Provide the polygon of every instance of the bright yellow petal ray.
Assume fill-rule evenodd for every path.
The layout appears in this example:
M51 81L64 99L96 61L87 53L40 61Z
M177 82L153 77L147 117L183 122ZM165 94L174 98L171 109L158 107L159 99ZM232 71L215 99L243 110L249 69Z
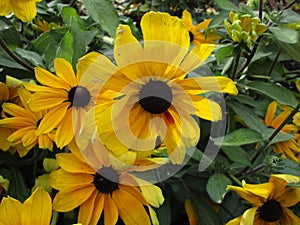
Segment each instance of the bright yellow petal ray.
M62 92L62 90L60 89L53 88L45 86L37 85L32 84L27 82L24 82L23 84L27 90L34 92L39 92L54 93L61 94Z
M283 194L278 198L275 199L282 205L280 206L286 207L290 207L296 205L300 200L300 189L298 188L293 188L290 187L286 188Z
M6 198L3 198L1 203L0 206L0 214L1 222L5 225L14 225L21 224L21 219L20 215L22 208L22 204L17 200L13 198L9 197L4 197Z
M190 225L200 225L197 213L194 207L194 205L190 199L186 199L184 204L186 213L187 213L188 218L189 222Z
M151 223L149 217L144 208L142 204L135 198L130 194L120 189L120 190L113 192L112 197L118 208L119 213L121 218L124 222L126 224L137 224L150 225Z
M274 128L278 128L284 120L288 117L291 112L292 111L286 110L282 112L275 118L274 119L272 122L272 127Z
M32 113L31 113L22 107L13 103L6 102L2 104L2 108L4 111L5 112L13 117L25 117L25 116L31 119L35 119L35 115L34 117Z
M90 225L97 225L103 210L104 204L104 194L99 193L96 198L95 203L94 209L90 223Z
M53 146L53 141L47 134L43 134L38 136L38 140L39 148L44 149L48 149L52 150Z
M11 1L3 0L1 0L0 3L0 14L1 16L5 16L11 13L12 10L12 6Z
M256 207L254 207L249 209L244 212L241 218L241 223L239 224L244 225L252 225L256 224L255 221L255 215L258 208Z
M83 224L90 224L91 219L93 214L94 208L95 206L93 205L98 203L96 202L95 202L97 195L98 191L95 189L94 191L85 202L80 205L80 207L78 217L78 222L82 223Z
M54 93L49 93L41 92L37 92L32 95L29 101L29 105L32 111L42 111L40 110L50 109L54 107L61 107L59 106L63 104L62 103L71 105L71 103L70 102L66 103L64 102L68 100L67 93L68 92Z
M286 208L283 208L283 215L281 219L280 220L281 224L286 225L296 225L300 224L300 218L295 215L292 211Z
M31 126L31 127L35 127L35 124L33 120L32 122L32 119L24 117L10 117L12 118L7 118L0 120L0 125L1 127L5 127L9 128L18 129Z
M241 219L241 217L238 217L234 219L229 221L229 222L226 223L226 225L240 225Z
M141 204L146 205L148 204L145 198L142 194L140 188L138 186L134 186L134 185L138 185L137 182L136 184L132 184L129 186L123 185L121 186L120 184L120 190L121 188L123 192L124 191L135 197ZM132 178L135 179L135 178L137 177Z
M251 193L244 189L245 188L234 186L228 186L227 189L230 190L234 191L239 195L246 200L251 204L254 206L261 206L263 203L264 198Z
M41 188L37 188L28 199L26 199L22 206L22 211L21 215L22 225L30 225L34 224L45 225L49 225L51 219L52 213L52 202L50 196L46 191Z
M28 147L34 145L34 146L38 143L38 139L36 135L35 137L35 129L27 131L27 133L22 137L22 141L23 145L25 148L30 148Z
M62 79L60 77L56 76L44 69L39 67L38 67L36 68L35 69L35 75L37 80L42 84L46 86L47 86L59 89L69 90L71 89L71 85L67 83Z
M267 126L272 126L272 122L274 118L275 113L277 109L277 102L275 101L273 101L268 107L265 117L265 122Z
M11 145L10 144L7 140L7 139L13 132L13 130L8 128L1 128L0 126L0 142L1 150L6 151L10 148Z
M66 212L70 211L79 206L89 198L93 193L95 189L95 187L92 183L88 186L83 187L76 189L72 188L66 189L59 191L57 195L55 197L53 203L53 209L56 211L62 212Z
M184 10L182 14L182 19L185 25L188 29L189 30L193 25L192 21L192 17L190 13L191 12L189 12L186 10Z
M96 171L83 161L81 161L72 154L68 153L60 153L56 155L56 156L58 163L62 169L68 172L74 173L78 173L95 174Z
M28 0L26 1L13 1L11 2L13 9L14 14L21 20L24 22L28 22L32 20L36 15L36 0Z
M78 80L77 82L76 77L71 64L66 60L62 58L56 58L54 61L54 66L57 76L61 78L66 83L70 84L71 87L73 87L77 86Z
M116 205L114 201L112 200L110 195L109 194L105 194L104 213L104 224L107 225L115 225L118 219L118 210Z
M54 140L55 141L58 148L63 148L63 147L68 145L74 137L75 130L74 132L73 128L72 119L73 118L72 111L74 109L70 108L69 108L66 113L63 119L57 128Z
M275 185L271 182L267 182L269 183L255 184L249 184L245 183L243 184L243 188L248 192L252 194L262 198L264 199L268 199L269 197L273 192L275 187L277 187L275 183Z
M0 82L0 94L1 92L0 99L1 104L3 101L7 101L9 98L9 90L6 84ZM1 2L0 0L0 6L1 4L2 0Z
M50 182L52 187L58 190L61 190L65 188L74 187L74 189L77 187L82 185L82 186L91 184L92 183L94 178L93 177L92 175L84 173L71 173L67 172L62 169L58 169L60 170L53 171L50 175Z

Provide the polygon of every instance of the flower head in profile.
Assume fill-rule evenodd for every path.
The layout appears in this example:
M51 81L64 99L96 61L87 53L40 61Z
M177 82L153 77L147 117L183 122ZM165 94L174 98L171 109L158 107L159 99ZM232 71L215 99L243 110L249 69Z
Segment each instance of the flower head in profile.
M32 94L23 87L18 89L19 96L22 103L22 107L16 104L7 102L2 104L3 111L11 117L0 120L0 127L5 128L10 128L15 130L7 137L7 141L11 143L14 146L16 146L19 156L22 157L26 155L34 146L38 145L39 148L44 149L52 149L53 145L53 136L51 132L45 133L37 134L37 132L39 125L43 121L46 111L34 112L28 107L27 102Z
M207 37L205 34L205 28L206 30L208 26L211 20L212 19L207 19L203 21L196 25L193 24L191 13L186 10L184 10L182 14L182 19L187 28L189 32L190 42L194 44L195 45L205 43L209 43L213 44L217 42L216 41L220 39L220 36L211 31L207 34Z
M12 11L15 15L15 16L24 22L28 22L32 20L36 15L36 2L40 2L42 0L6 0L4 1L0 1L0 16L4 16L9 15Z
M228 222L226 225L238 225L242 224L257 225L293 225L300 224L300 220L288 207L295 205L300 201L300 188L294 187L287 187L288 183L294 180L299 182L299 178L289 175L285 175L281 174L279 175L272 175L268 182L269 183L255 184L248 184L243 181L243 187L232 186L228 186L228 190L234 191L243 198L253 205L253 207L245 211L242 216Z
M22 85L21 81L9 76L6 76L6 83L4 83L0 82L0 120L8 117L11 115L7 115L3 110L2 104L6 103L4 102L9 102L14 103L20 105L22 104L19 98L18 93L18 88ZM8 150L13 151L12 147L10 149L11 145L7 140L7 138L15 131L11 128L7 127L1 127L0 125L0 149L4 151Z
M229 15L230 21L226 20L225 21L225 27L229 35L234 42L239 43L246 44L249 49L252 45L254 41L255 42L260 35L265 32L267 28L264 24L260 22L260 19L255 17L251 17L251 15L247 14L241 15L232 11L231 11Z
M50 132L55 129L55 135L54 140L57 146L61 148L67 145L73 139L74 135L78 129L77 123L92 103L93 99L91 92L92 89L88 87L84 84L78 85L84 65L77 64L77 74L75 75L71 64L63 58L57 58L54 62L54 67L56 71L56 75L53 74L42 68L35 68L35 73L36 79L43 85L34 85L26 82L24 85L29 91L36 92L30 97L29 104L30 109L35 112L46 110L49 112L44 117L39 126L36 132L36 135Z
M215 92L237 94L237 88L231 79L223 76L197 76L189 79L187 74L202 64L209 56L215 47L211 44L199 44L189 51L190 41L188 30L181 19L173 17L166 13L149 12L142 17L141 24L144 39L143 46L133 35L128 25L120 25L117 30L114 52L114 56L117 66L112 63L105 56L98 54L94 61L86 71L85 77L94 77L106 80L99 94L99 100L95 108L95 117L98 116L98 132L101 139L108 149L133 149L139 151L146 151L154 149L158 144L163 142L166 146L170 159L175 163L181 163L185 155L185 147L194 146L199 139L200 135L199 125L192 115L211 121L219 121L222 116L220 104L207 98L205 94L209 92ZM106 102L101 100L101 96L109 91L116 93L110 108L101 104Z
M282 157L291 159L292 160L299 163L299 158L296 156L300 154L300 147L298 143L296 141L296 137L289 140L278 142L272 145L272 148L276 154L282 153ZM272 101L268 107L265 117L264 122L268 127L272 128L277 129L288 116L291 113L292 109L288 107L283 107L284 110L281 112L276 116L275 117L276 113L278 104L276 101ZM298 127L292 124L286 124L282 129L281 131L288 134L294 135L294 133L298 131Z
M122 168L118 165L118 160L109 155L103 145L97 139L94 143L90 142L85 149L79 150L74 140L68 146L72 153L60 153L56 155L60 169L51 173L50 180L51 186L59 191L54 199L53 206L54 210L61 212L67 212L79 207L78 223L96 225L100 219L101 215L104 215L104 225L113 225L117 223L119 216L125 224L151 224L151 220L156 222L157 218L152 206L159 207L164 200L160 188L149 183L137 177L130 173L130 167ZM144 208L148 206L150 216ZM132 158L127 155L124 156L128 159Z
M52 202L49 194L41 188L37 188L31 195L31 196L22 203L18 200L11 197L4 197L0 205L0 219L1 217L0 225L9 225L13 224L18 225L37 224L42 225L49 225L51 220L52 212Z

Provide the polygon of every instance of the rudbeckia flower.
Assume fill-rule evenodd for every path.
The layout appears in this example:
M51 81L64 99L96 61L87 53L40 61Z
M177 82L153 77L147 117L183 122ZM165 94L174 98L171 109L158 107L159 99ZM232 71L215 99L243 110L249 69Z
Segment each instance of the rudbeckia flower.
M268 183L256 184L248 184L243 181L243 187L232 186L228 186L228 190L234 191L243 198L253 205L253 207L245 211L242 216L230 221L225 225L280 225L278 224L287 225L296 225L300 224L300 220L288 207L295 205L300 201L300 189L295 187L287 187L288 183L284 177L284 175L276 176L277 175L272 175Z
M52 204L51 199L48 193L41 188L37 188L31 195L31 196L22 203L15 199L11 197L7 197L3 198L0 207L0 219L1 217L0 225L12 225L10 224L19 225L37 224L40 225L49 225L51 220L52 212Z
M59 153L56 156L60 169L50 174L50 182L53 188L59 191L54 199L53 206L54 210L61 212L67 212L79 207L78 223L93 225L97 225L102 213L104 216L104 225L115 225L120 216L124 223L129 225L133 224L150 225L151 223L150 216L153 221L157 221L156 215L151 206L159 207L164 200L160 188L130 174L131 167L120 169L116 160L108 154L103 145L98 141L91 143L84 149L79 150L74 140L68 146L72 153ZM150 215L147 212L144 207L148 207Z
M28 22L32 20L36 15L36 2L40 2L42 0L1 0L0 3L0 16L5 16L13 12L16 16L17 17L24 22Z
M52 149L53 145L52 136L51 132L47 133L36 134L39 127L39 124L43 122L46 111L40 112L32 112L27 103L31 94L31 93L23 87L18 89L19 96L23 107L13 103L4 103L2 106L4 112L11 116L0 120L0 127L11 128L15 130L7 139L11 144L15 146L20 144L25 148L17 148L18 153L20 157L24 157L32 148L38 144L39 148L46 149Z
M299 163L300 162L297 156L300 152L300 147L295 138L286 141L278 142L272 145L272 148L276 154L282 153L282 157L291 159L292 160ZM276 117L275 115L277 108L278 105L276 101L273 101L268 107L265 117L264 122L267 126L272 128L277 129L281 124L288 116L291 113L292 109L287 107L285 107L283 111L279 114ZM286 124L282 129L281 131L288 134L293 134L293 132L297 132L298 130L297 126L296 126L292 124Z
M56 75L53 74L42 68L35 68L35 73L36 79L43 85L34 85L26 82L24 85L29 91L36 92L30 97L29 104L30 108L35 112L46 110L50 111L45 115L36 132L36 135L50 132L54 129L56 129L54 140L58 148L62 148L68 144L73 138L78 129L78 123L82 116L93 102L92 89L82 83L78 84L82 74L80 71L84 70L79 62L77 65L77 72L76 76L71 65L67 60L60 58L54 59L54 67L56 71Z
M213 32L214 31L210 31L206 38L205 35L205 28L206 30L208 26L211 20L212 19L207 19L196 25L193 25L193 23L191 13L186 10L184 10L182 14L182 19L184 23L188 29L189 32L190 42L194 44L195 45L205 43L209 43L213 44L217 42L216 41L220 39L221 37Z
M180 18L173 17L166 13L149 12L142 17L141 24L144 39L143 46L133 35L128 25L120 25L117 29L114 52L114 56L117 66L104 56L99 54L95 57L86 72L83 80L92 77L107 80L99 93L99 100L95 109L95 117L99 117L98 126L98 131L101 141L110 149L133 149L139 151L146 151L154 149L159 141L165 143L170 159L175 163L181 163L185 155L185 147L194 146L200 138L200 130L196 121L191 114L210 121L219 121L222 116L220 105L204 96L210 91L233 94L237 94L237 88L231 79L223 76L200 76L187 78L187 74L203 63L211 53L215 46L211 44L199 44L189 51L190 42L188 30ZM101 96L108 91L112 91L116 93L111 107L102 106ZM120 143L124 146L116 147Z
M17 91L22 82L14 78L7 76L6 79L6 83L4 83L0 82L0 120L6 118L7 118L7 116L3 110L2 104L6 102L12 102L18 104L20 104L20 102ZM10 128L0 126L0 149L4 151L8 151L11 146L7 139L13 132L14 130Z

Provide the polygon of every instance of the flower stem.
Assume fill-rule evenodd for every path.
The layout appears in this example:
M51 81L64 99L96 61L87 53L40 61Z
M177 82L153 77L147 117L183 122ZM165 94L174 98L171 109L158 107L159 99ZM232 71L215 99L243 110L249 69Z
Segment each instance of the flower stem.
M236 177L232 174L231 173L227 173L227 174L234 182L240 186L242 186L242 182Z
M273 72L274 69L279 57L281 53L281 49L278 49L277 53L273 62L268 72L267 76L270 77L272 72Z
M0 45L11 58L15 61L21 65L29 71L33 73L34 73L34 71L33 67L32 67L24 62L10 50L6 43L1 39L3 38L0 38Z
M282 9L284 10L289 8L294 5L297 1L298 0L294 0L291 2L283 8Z
M233 63L233 67L231 75L231 79L234 81L236 77L237 73L237 71L241 55L241 51L240 48L236 54L235 54Z
M59 212L55 211L53 211L53 216L52 217L51 224L49 225L56 225L58 221L59 217Z
M259 0L259 19L262 20L263 6L263 0Z

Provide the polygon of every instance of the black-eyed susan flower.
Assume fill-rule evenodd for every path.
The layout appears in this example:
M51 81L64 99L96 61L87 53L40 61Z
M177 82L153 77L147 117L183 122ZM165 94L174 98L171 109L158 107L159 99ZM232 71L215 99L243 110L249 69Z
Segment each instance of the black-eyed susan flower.
M36 2L40 2L42 0L7 0L3 1L0 1L0 16L3 16L8 15L12 12L14 13L16 17L17 17L24 22L28 22L32 20L36 15Z
M0 127L9 128L14 129L13 133L7 137L7 141L11 143L14 147L20 145L24 147L17 147L17 151L20 157L25 156L34 146L38 145L39 148L44 149L52 149L53 145L53 138L52 131L43 133L37 134L37 131L44 118L44 115L46 115L46 111L34 112L30 109L27 103L30 97L31 93L23 87L18 89L19 96L22 103L22 107L16 104L12 103L3 103L2 106L4 112L10 116L9 118L5 118L0 121Z
M234 42L244 44L249 48L252 46L253 42L255 42L260 35L265 32L267 28L265 27L267 26L262 23L261 23L260 19L256 17L251 17L251 15L247 14L241 15L232 11L231 11L229 15L229 17L230 21L226 20L225 21L225 27L228 34Z
M115 225L120 216L124 223L129 225L133 224L150 225L151 221L157 221L156 214L150 206L159 207L164 200L160 188L130 174L130 167L120 169L116 160L108 154L104 146L97 140L87 145L86 149L79 150L74 140L68 146L72 153L59 153L56 156L60 169L51 173L50 180L51 186L59 191L54 199L53 206L54 210L61 212L68 212L79 206L78 222L83 224L96 225L100 219L101 215L104 215L104 225ZM148 206L150 216L144 208Z
M22 82L16 79L9 76L7 76L6 79L6 83L4 83L0 82L0 120L8 117L10 115L8 115L3 111L2 104L6 102L17 103L15 104L20 104L20 102L17 91L20 85L22 85ZM4 151L5 151L9 150L11 145L10 144L7 140L8 137L12 134L14 130L8 127L1 127L0 125L0 149Z
M31 195L31 196L22 203L18 200L11 197L4 197L0 205L0 217L1 219L0 224L3 225L13 225L11 224L20 225L36 224L43 225L49 225L51 220L52 212L52 202L50 197L48 193L41 188L37 188Z
M40 123L36 133L38 135L50 132L54 129L56 129L54 140L58 148L62 148L68 144L73 138L78 129L78 123L81 119L82 116L93 102L93 97L91 93L92 89L82 84L78 84L81 77L81 71L85 69L81 67L81 63L77 64L77 72L76 76L71 65L67 60L60 58L54 59L54 67L57 75L55 75L42 68L35 68L35 73L36 79L43 85L33 85L29 83L25 83L24 86L30 91L35 92L30 98L29 103L30 109L36 112L44 110L48 110L48 112Z
M197 45L189 52L190 40L188 30L180 18L173 17L166 13L149 12L142 17L141 24L144 40L143 45L138 42L127 25L120 25L117 30L114 52L114 56L117 66L110 62L105 56L98 54L94 61L86 71L84 78L94 77L107 80L99 94L99 100L95 108L95 117L99 117L98 126L98 132L102 141L110 149L133 149L139 151L146 151L154 149L157 145L157 140L165 143L169 156L174 163L181 163L185 155L185 146L194 146L200 138L200 130L196 120L190 115L195 115L204 119L212 121L218 121L222 118L220 105L205 97L205 93L212 91L233 94L237 94L237 88L231 79L223 76L202 76L187 78L187 74L196 68L208 58L215 46L211 44L205 44ZM117 93L110 108L102 106L101 96L109 90ZM118 147L120 142L124 147Z
M272 128L277 129L281 124L288 116L291 113L292 109L288 107L284 107L284 110L276 116L275 117L276 113L278 104L276 101L272 101L268 107L265 117L264 122L268 127ZM296 162L300 162L297 156L300 152L300 147L295 138L286 141L278 142L272 145L272 148L276 154L282 153L282 157L287 158L288 158L295 161ZM282 129L281 131L288 134L292 134L298 131L298 127L292 124L286 124Z
M213 44L217 42L216 41L220 39L220 36L216 34L212 31L210 31L206 38L205 35L205 31L207 28L211 20L212 19L207 19L203 21L196 25L193 24L191 13L186 10L184 10L182 14L182 19L184 23L188 29L189 32L190 42L194 44L195 45L205 43L209 43Z
M296 204L300 201L300 189L296 187L289 187L287 186L292 176L287 175L287 180L285 176L281 174L280 176L272 175L268 182L269 183L255 184L248 184L243 181L243 187L232 186L228 186L228 190L234 191L243 198L253 205L253 207L245 211L242 216L228 222L226 225L280 225L278 224L287 225L296 225L300 224L300 219L288 208Z

